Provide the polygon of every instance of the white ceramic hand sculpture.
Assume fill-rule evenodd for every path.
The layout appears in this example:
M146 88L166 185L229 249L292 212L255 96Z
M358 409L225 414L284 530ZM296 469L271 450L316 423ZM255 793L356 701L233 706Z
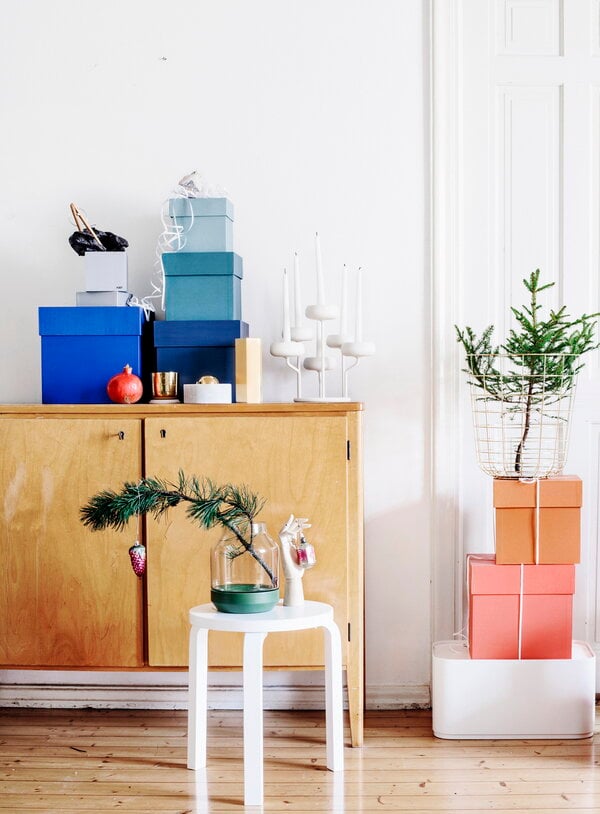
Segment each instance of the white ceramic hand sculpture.
M298 564L296 553L295 541L297 536L305 528L310 527L305 518L296 518L292 514L279 532L279 536L282 552L284 575L286 581L283 605L294 607L301 606L304 602L303 587L302 580L305 568Z

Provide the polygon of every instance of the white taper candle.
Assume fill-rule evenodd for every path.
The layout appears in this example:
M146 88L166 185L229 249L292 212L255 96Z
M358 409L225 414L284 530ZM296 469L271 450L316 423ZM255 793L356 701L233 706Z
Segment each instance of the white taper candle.
M360 266L357 271L356 290L356 310L355 333L354 342L362 342L362 269Z
M320 243L319 234L315 232L315 250L316 262L317 284L317 304L324 304L325 300L324 284Z
M286 342L291 341L290 320L289 286L288 282L287 271L285 268L283 271L283 341Z
M299 253L295 251L294 256L294 310L295 316L294 323L294 327L300 328L302 324L302 320L303 316L302 311L300 287L300 274Z
M340 308L340 335L344 338L346 334L347 316L347 283L348 269L345 263L343 267L342 278L341 305Z

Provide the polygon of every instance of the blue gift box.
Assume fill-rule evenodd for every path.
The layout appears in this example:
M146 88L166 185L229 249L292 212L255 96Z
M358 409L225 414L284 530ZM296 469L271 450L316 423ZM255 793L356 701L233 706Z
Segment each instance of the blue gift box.
M182 252L229 252L233 250L233 204L227 198L174 198L169 200L169 214L174 224L182 228L182 236L185 240Z
M247 323L237 320L210 320L206 321L158 321L153 323L154 344L156 355L156 370L161 371L175 371L179 373L180 398L184 384L193 384L203 375L213 375L222 383L230 383L235 391L235 338L248 338L249 328Z
M243 262L240 256L232 252L211 252L205 253L174 252L162 254L165 277L165 317L166 321L177 320L241 320L241 281L243 274Z
M138 307L39 307L39 333L41 337L42 402L46 404L65 404L110 403L106 390L107 381L129 364L136 375L142 376L142 337L145 321L144 311Z

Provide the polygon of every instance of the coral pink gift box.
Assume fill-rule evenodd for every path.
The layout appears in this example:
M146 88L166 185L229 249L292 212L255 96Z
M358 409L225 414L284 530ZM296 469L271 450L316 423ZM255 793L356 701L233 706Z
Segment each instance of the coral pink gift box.
M572 603L575 586L575 567L571 564L529 565L497 565L492 555L469 555L467 559L469 599L469 645L471 659L571 659L572 641Z

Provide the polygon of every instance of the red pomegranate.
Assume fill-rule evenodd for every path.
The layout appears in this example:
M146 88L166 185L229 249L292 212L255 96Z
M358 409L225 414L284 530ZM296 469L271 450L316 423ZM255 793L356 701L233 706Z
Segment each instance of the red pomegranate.
M108 396L112 402L124 404L131 404L140 400L143 393L143 386L141 380L137 375L133 374L131 366L126 364L122 372L112 377L107 384L107 392Z

